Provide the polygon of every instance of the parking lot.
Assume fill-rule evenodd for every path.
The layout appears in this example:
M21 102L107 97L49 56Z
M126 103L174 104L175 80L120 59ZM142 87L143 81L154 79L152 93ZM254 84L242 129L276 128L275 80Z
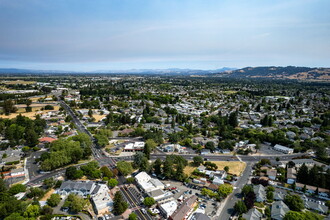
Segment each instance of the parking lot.
M211 217L214 215L220 204L220 202L218 202L212 199L206 198L208 197L201 196L200 191L199 189L190 188L190 187L184 185L180 182L172 181L162 181L165 185L170 183L170 188L176 188L176 190L171 190L174 194L174 198L177 199L187 198L193 195L198 195L198 198L200 202L200 206L199 208L204 210L206 215L210 216Z

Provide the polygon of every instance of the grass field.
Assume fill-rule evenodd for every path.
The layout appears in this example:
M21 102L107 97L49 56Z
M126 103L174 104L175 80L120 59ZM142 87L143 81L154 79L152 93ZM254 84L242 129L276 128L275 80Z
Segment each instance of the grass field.
M224 170L224 167L227 166L229 167L229 172L230 174L239 175L245 170L246 164L247 163L236 161L211 161L214 163L218 166L218 170ZM189 175L198 167L193 167L189 165L186 168L185 166L184 173L188 175Z
M23 85L34 84L37 82L33 81L27 81L21 80L17 80L15 81L4 81L1 83L8 85L21 84Z

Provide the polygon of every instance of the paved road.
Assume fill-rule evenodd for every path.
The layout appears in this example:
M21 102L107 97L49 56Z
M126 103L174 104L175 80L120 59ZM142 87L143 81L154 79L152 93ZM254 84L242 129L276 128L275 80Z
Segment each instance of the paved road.
M233 208L235 204L241 197L240 192L243 187L248 181L248 179L252 170L253 163L247 163L246 169L244 171L242 175L238 180L235 185L236 189L234 189L232 195L231 193L225 201L223 201L224 205L220 213L220 215L218 219L228 220L232 214L233 214L234 210Z
M29 178L31 179L39 175L40 168L38 164L36 163L36 159L40 157L42 153L46 152L44 151L35 151L37 152L32 152L30 156L27 158L26 167L29 171Z

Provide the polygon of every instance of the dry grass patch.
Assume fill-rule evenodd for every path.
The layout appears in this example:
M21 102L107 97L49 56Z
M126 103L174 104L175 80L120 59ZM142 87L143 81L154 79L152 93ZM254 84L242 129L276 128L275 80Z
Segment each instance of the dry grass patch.
M91 117L95 118L95 122L99 122L102 118L106 117L106 115L93 114L93 116Z
M218 166L218 170L224 170L224 167L227 166L229 167L229 173L235 175L239 175L245 170L246 164L247 163L236 161L210 161ZM184 173L190 176L191 174L197 167L191 166L190 163L192 161L189 161L189 165L184 168Z
M55 189L52 189L48 191L40 201L47 201L47 200L55 191Z
M229 172L230 174L239 175L245 170L246 164L246 163L238 161L211 161L214 163L218 166L218 170L224 170L224 167L227 166L229 167Z
M0 115L0 118L4 118L11 119L16 118L20 113L23 116L33 119L35 119L36 115L39 114L43 114L52 111L58 111L60 107L58 106L54 106L54 110L45 110L41 111L39 110L43 107L34 107L32 108L32 112L25 112L25 108L18 108L18 111L16 113L12 113L9 115Z
M189 165L184 168L184 173L189 176L191 175L191 173L198 167L194 167Z

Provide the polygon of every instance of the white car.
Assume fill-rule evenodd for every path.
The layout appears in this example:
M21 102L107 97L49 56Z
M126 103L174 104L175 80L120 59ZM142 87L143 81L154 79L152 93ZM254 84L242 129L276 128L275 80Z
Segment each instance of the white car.
M143 214L147 214L147 212L143 207L141 210Z

